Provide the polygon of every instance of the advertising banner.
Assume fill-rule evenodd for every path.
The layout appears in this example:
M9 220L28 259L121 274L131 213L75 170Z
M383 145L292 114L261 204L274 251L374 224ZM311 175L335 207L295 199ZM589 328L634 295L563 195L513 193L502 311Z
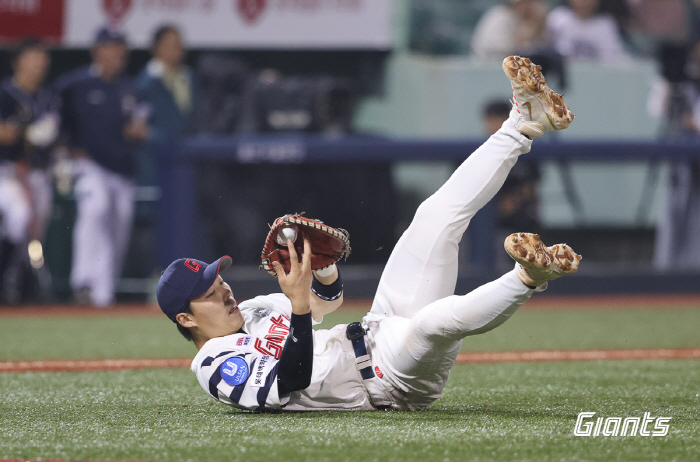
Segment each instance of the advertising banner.
M124 30L132 47L148 47L153 31L164 23L174 24L181 29L189 47L274 48L317 49L321 48L386 49L391 47L391 0L66 0L63 45L84 47L90 45L96 29L106 24L112 24Z
M15 41L26 36L34 36L53 43L59 43L62 39L64 11L64 0L0 0L0 42L6 43Z

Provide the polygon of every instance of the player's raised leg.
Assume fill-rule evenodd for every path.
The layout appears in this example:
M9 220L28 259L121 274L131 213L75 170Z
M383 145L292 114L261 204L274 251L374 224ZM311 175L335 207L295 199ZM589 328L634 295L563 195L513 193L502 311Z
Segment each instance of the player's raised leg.
M394 397L409 408L421 409L440 396L452 366L460 350L463 338L489 331L504 323L534 292L544 290L548 281L576 272L581 258L568 246L561 243L547 248L536 234L518 233L508 237L505 244L506 251L517 263L516 268L498 279L482 286L463 296L451 295L422 308L411 320L397 316L387 318L372 326L370 333L373 360L380 368L387 380L403 391Z
M458 244L471 219L499 190L520 155L529 152L532 139L548 131L564 129L572 122L573 116L560 96L547 87L540 67L533 64L527 59L512 56L503 61L503 68L513 87L514 106L509 118L498 132L493 135L479 148L467 158L442 187L419 207L412 222L395 247L382 275L371 313L377 316L400 316L410 318L426 305L453 294L457 278Z

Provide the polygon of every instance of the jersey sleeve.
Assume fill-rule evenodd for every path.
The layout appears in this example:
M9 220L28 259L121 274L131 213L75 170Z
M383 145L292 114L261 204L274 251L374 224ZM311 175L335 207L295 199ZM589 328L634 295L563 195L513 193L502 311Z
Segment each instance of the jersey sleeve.
M217 355L206 357L198 367L198 376L200 383L211 396L221 402L241 409L254 411L264 409L280 409L288 401L289 397L280 398L277 385L277 372L279 362L274 356L248 352L224 351Z

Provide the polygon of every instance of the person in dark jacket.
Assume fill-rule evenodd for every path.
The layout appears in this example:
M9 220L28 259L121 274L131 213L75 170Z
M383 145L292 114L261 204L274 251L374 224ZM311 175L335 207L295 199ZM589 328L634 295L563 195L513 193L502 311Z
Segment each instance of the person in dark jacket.
M148 137L147 111L139 104L133 82L122 73L127 63L128 49L124 35L114 29L104 28L98 31L92 51L92 64L61 77L57 85L62 101L61 114L68 145L75 160L76 181L74 191L78 207L74 233L71 285L78 301L101 307L107 306L114 301L116 279L120 273L130 235L134 204L135 144Z

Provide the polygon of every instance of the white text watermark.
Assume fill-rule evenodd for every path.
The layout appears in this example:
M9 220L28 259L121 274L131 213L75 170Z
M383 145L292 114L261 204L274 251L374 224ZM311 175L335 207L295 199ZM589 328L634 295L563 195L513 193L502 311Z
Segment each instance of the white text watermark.
M609 418L598 417L594 420L595 412L582 412L578 414L574 432L574 436L667 436L669 429L671 417L652 417L650 413L645 412L643 417L607 417Z

